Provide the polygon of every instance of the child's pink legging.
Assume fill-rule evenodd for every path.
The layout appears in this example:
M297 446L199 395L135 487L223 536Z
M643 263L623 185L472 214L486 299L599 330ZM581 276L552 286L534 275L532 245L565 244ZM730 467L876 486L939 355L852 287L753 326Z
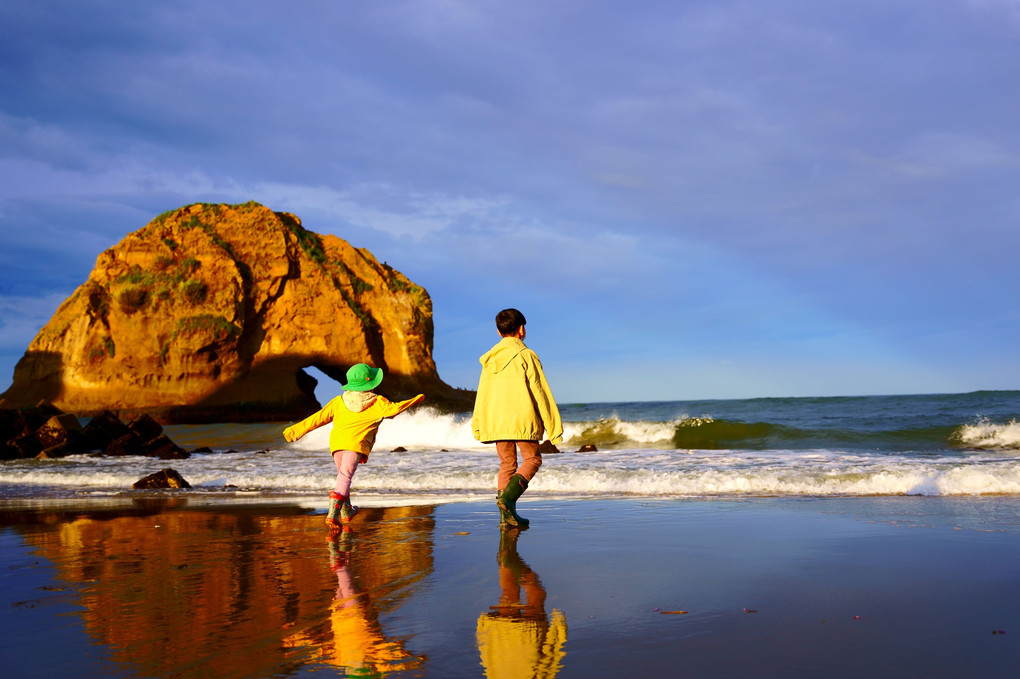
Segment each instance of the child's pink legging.
M337 473L334 492L345 497L349 495L352 478L359 464L368 459L365 455L354 451L344 450L338 450L333 453L333 458L336 465Z

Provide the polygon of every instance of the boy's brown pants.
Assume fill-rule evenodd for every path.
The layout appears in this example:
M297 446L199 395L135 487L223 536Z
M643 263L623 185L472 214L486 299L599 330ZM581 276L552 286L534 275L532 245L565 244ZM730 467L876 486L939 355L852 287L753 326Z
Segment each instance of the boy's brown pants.
M514 474L519 474L528 482L534 477L542 463L542 459L538 450L539 442L531 441L496 441L496 447L500 462L497 485L499 493L505 489L509 480ZM517 460L517 452L519 448L522 460L519 467Z

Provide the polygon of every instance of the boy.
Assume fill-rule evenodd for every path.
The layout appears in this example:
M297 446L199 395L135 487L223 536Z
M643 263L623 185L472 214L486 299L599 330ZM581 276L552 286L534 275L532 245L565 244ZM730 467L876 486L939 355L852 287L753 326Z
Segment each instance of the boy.
M333 399L321 410L298 423L284 430L284 437L288 442L296 441L310 431L331 422L333 426L328 440L337 471L334 491L329 492L329 507L325 522L332 529L338 529L352 518L357 511L357 507L352 506L349 499L352 478L359 464L365 464L374 445L377 432L383 419L391 418L424 400L423 393L403 402L393 403L372 391L383 379L383 370L362 363L352 366L346 374L348 384L342 386L344 393Z
M482 368L472 420L473 435L483 443L495 443L500 462L497 501L501 516L501 524L528 527L529 521L516 513L516 502L543 463L538 447L545 433L554 445L562 441L563 429L558 409L546 380L538 356L524 344L526 320L521 312L511 308L498 312L495 323L502 339L489 351L479 358ZM522 463L517 464L517 449L521 451Z

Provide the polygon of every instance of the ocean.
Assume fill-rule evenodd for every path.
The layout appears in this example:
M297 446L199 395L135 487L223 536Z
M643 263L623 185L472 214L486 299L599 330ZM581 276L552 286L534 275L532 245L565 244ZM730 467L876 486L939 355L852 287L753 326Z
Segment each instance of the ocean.
M560 404L566 432L559 454L549 455L525 498L684 498L917 496L938 497L1020 496L1020 391L987 391L962 394L571 404ZM281 424L170 425L165 432L186 450L205 446L214 450L181 460L83 455L45 461L29 460L0 462L0 498L31 500L147 496L153 493L130 490L137 479L168 466L177 470L194 488L186 493L190 502L219 499L297 502L323 508L336 471L327 452L328 426L315 431L296 443L285 443ZM440 414L424 406L383 423L369 463L360 467L352 485L355 501L367 505L492 501L497 463L494 448L475 442L470 431L470 414ZM585 444L595 445L596 452L577 452Z

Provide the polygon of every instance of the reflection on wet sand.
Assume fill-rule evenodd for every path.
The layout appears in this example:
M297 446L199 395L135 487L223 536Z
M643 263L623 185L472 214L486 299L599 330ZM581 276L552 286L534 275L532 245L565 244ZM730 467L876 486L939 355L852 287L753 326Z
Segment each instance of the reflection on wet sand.
M305 645L318 648L318 661L346 670L347 676L382 676L393 671L422 668L427 658L423 656L413 656L408 653L403 640L386 638L381 628L372 598L355 585L351 563L357 537L351 528L345 526L342 532L332 534L329 540L329 561L331 570L336 574L337 586L335 597L329 608L329 627L326 634L309 635L303 632L284 641L294 647Z
M332 569L320 515L310 515L294 507L262 507L227 513L164 503L127 512L57 512L42 514L33 526L0 517L0 526L13 524L37 554L55 564L60 578L80 592L81 616L95 643L109 646L113 660L139 675L263 676L284 673L314 662L354 668L345 661L376 653L345 644L356 625L372 638L372 648L387 649L394 660L424 662L403 650L407 640L387 640L378 624L378 616L395 611L433 569L433 507L366 508L356 524L358 558L338 560ZM336 601L338 586L357 595Z
M520 529L505 526L501 531L497 559L501 591L499 602L479 617L477 628L477 642L487 679L518 677L545 679L555 677L562 665L567 629L564 615L558 610L553 611L551 617L545 611L546 592L538 576L518 554L517 545Z

